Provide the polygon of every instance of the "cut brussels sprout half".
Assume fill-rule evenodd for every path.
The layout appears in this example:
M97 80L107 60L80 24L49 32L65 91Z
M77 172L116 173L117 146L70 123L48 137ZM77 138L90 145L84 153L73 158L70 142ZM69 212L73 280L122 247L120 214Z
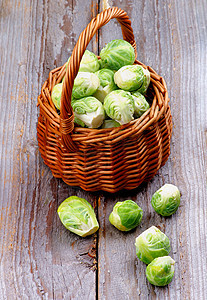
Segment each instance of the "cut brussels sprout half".
M72 101L71 103L74 113L74 115L76 119L76 124L78 120L79 121L79 125L81 125L80 121L84 123L87 127L92 128L97 128L101 126L105 118L105 114L103 106L101 102L94 97L86 97L81 99Z
M135 53L134 49L131 45L131 44L124 40L118 39L117 40L113 40L106 45L100 52L101 62L102 67L107 68L114 70L118 70L122 67L126 65L130 65L134 63L135 59Z
M59 111L60 109L60 104L62 89L63 83L58 83L60 84L56 84L53 88L51 98L55 106Z
M130 200L126 200L122 202L117 202L113 208L113 210L110 215L109 218L110 223L116 227L118 229L122 231L129 231L133 229L139 225L142 219L143 213L143 211L134 201Z
M67 229L76 234L83 237L90 235L97 231L99 229L99 225L97 221L95 213L90 203L88 203L85 199L77 197L78 196L71 196L62 202L58 208L57 212L62 223Z
M144 96L145 95L143 95L137 91L133 92L132 95L134 100L135 106L135 110L134 114L137 118L141 117L143 113L147 111L150 107L149 104Z
M76 99L80 99L89 96L93 95L98 88L100 84L100 82L98 76L93 73L85 72L78 72L78 73L74 81L73 89L72 92L72 96Z
M112 70L103 68L95 73L98 77L100 81L100 85L96 91L93 95L95 97L100 101L103 103L104 102L104 98L111 92L118 89L118 88L114 82L114 73Z
M163 186L153 194L151 201L152 206L157 213L163 216L169 216L175 213L177 210L180 204L180 194L179 189L174 185L170 184L166 184Z
M112 119L116 121L122 125L127 123L134 119L133 115L134 113L134 106L135 108L134 100L131 94L128 92L121 90L115 90L117 91L113 91L106 96L104 100L104 108L105 110L107 115Z
M143 262L147 264L148 264L156 258L159 257L168 255L171 249L170 246L170 242L167 236L156 227L152 226L137 237L135 242L136 250L137 257Z
M146 276L149 282L154 285L157 286L164 286L168 284L172 281L174 274L174 267L175 261L169 256L165 256L156 258L147 266L146 271Z

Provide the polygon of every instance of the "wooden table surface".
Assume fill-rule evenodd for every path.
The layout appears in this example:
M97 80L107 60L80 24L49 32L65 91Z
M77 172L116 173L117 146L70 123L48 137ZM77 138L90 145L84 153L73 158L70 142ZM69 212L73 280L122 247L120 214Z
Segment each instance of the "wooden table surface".
M0 0L0 177L0 299L83 299L118 300L135 299L187 299L198 300L207 299L207 176L207 107L206 103L207 61L207 0L161 0L157 1L145 0L111 0L107 1L77 0L64 0L58 1L46 0ZM152 67L165 79L168 87L173 121L173 133L171 143L171 153L167 162L153 179L132 191L123 191L116 194L86 192L78 188L69 187L61 180L53 177L50 170L43 162L38 149L36 130L39 109L36 105L41 86L47 78L50 70L65 63L71 53L80 33L97 13L103 10L107 5L120 7L126 10L131 20L137 44L138 58L143 63ZM174 280L164 288L155 287L147 282L145 274L146 265L137 259L134 244L136 236L152 225L157 226L166 233L171 242L171 256L176 261ZM82 238L66 230L60 222L56 211L59 204L70 195L76 195L86 199L95 206L100 226L98 233L86 238ZM108 218L113 206L118 200L133 199L143 208L144 216L140 226L128 233L120 232L109 223ZM182 194L180 207L172 217L164 218L155 213L150 203L151 196L163 183L171 183L178 186ZM114 20L101 29L91 42L88 49L98 53L105 43L121 37L120 25Z

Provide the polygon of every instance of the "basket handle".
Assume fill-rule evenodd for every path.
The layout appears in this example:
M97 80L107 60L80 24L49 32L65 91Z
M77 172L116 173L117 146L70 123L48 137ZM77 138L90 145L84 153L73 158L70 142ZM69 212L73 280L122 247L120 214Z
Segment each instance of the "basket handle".
M90 22L80 35L78 40L73 50L66 72L65 78L63 84L61 99L60 116L60 131L62 139L63 144L68 150L73 152L77 151L77 147L73 141L70 134L74 128L74 115L73 110L71 104L71 99L72 91L74 80L78 72L81 59L90 41L98 29L109 22L111 19L116 18L120 24L122 31L123 39L129 42L133 47L135 51L135 57L137 56L136 45L130 19L125 11L117 7L113 7L107 9L103 11L94 18Z

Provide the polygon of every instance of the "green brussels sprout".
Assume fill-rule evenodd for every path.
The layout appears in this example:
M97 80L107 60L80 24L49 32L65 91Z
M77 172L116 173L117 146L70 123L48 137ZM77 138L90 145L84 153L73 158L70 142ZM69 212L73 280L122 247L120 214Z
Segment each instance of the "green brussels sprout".
M151 201L152 206L157 213L163 216L169 216L176 212L180 204L180 194L179 189L174 185L170 184L166 184L163 186L153 194Z
M150 108L149 104L144 96L140 92L136 91L134 92L132 92L133 100L134 98L135 107L135 111L134 113L136 118L142 117L140 116Z
M51 96L51 98L55 106L59 111L60 107L60 103L62 90L63 83L58 83L60 84L56 84L53 88Z
M115 90L117 91L113 91L106 96L104 100L104 108L107 115L112 119L116 121L122 125L127 123L134 119L133 115L134 113L134 106L135 108L134 100L131 94L128 92L121 90Z
M113 210L110 215L109 218L110 223L116 227L118 229L122 231L129 231L136 227L140 224L143 215L143 211L134 201L130 200L126 200L122 202L117 202L113 208Z
M88 50L87 49L82 57L79 69L79 72L91 72L93 73L99 70L100 67L98 59L96 55L90 51Z
M101 50L100 54L102 67L107 68L114 70L118 70L122 67L126 65L131 65L134 63L135 59L135 53L134 49L131 45L131 44L126 41L121 39L116 39L118 40L113 40L110 42Z
M88 50L86 50L83 55L81 60L79 68L79 72L89 72L93 73L99 70L100 66L97 56L95 54ZM66 69L67 71L68 62L69 64L70 56L66 64Z
M97 231L99 229L99 225L97 221L95 213L91 205L85 199L77 197L78 196L70 196L70 197L63 201L58 208L57 212L62 223L67 229L76 234L83 237L90 235Z
M109 120L111 119L108 120L104 120L104 121L101 127L103 129L111 128L115 127L119 127L121 125L119 123L114 120Z
M168 284L172 281L174 274L174 267L175 261L169 256L165 256L156 258L147 266L146 271L146 276L149 282L154 285L157 286L164 286Z
M87 127L92 128L96 128L100 127L103 122L105 118L105 114L103 106L101 102L94 97L86 97L81 99L73 101L71 103L74 113L75 118L76 116L76 124L78 120L82 121Z
M144 74L144 78L143 83L140 88L139 87L137 91L144 95L145 93L146 95L146 92L149 86L150 82L150 72L146 69L142 67Z
M144 69L139 65L128 65L119 69L114 75L114 80L118 87L123 90L130 91L135 91L139 89L143 85L144 79Z
M80 99L89 96L93 95L98 88L100 84L100 82L98 76L93 73L85 72L78 72L78 73L74 81L73 89L72 92L72 96L76 99Z
M111 92L114 90L117 90L118 88L114 82L114 73L112 70L103 68L95 73L98 77L100 81L100 85L96 91L93 95L95 97L100 101L103 103L104 102L104 98Z
M156 258L161 256L165 256L168 255L171 249L170 246L170 242L167 236L156 227L155 226L151 226L150 228L146 230L136 238L135 247L136 245L136 253L139 259L143 262L147 264L148 264Z

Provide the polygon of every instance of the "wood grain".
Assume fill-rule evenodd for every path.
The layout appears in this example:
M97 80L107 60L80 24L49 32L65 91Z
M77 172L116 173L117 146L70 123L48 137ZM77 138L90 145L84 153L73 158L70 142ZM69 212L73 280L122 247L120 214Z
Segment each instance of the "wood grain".
M0 185L0 257L1 262L0 275L0 299L85 299L95 299L96 289L95 281L96 277L95 267L96 263L95 258L88 255L94 246L96 235L83 239L67 232L60 222L56 212L58 205L71 194L76 194L89 200L92 204L96 202L94 196L68 187L60 181L53 178L50 171L44 164L39 154L36 136L36 129L38 110L36 106L37 98L43 83L46 79L50 70L64 63L70 54L80 33L96 13L96 6L94 2L76 1L62 1L58 3L53 1L0 1L0 72L1 76L0 89L1 100L0 155L1 166L0 171L1 176ZM92 45L95 51L96 40Z
M174 126L171 147L171 154L167 163L152 180L135 191L122 193L113 196L103 195L101 202L105 204L99 206L99 216L102 228L99 232L99 299L207 299L207 295L205 269L207 265L205 254L207 244L206 225L205 221L207 209L206 168L206 106L204 94L206 55L207 38L206 33L206 3L202 1L191 2L179 1L119 1L107 1L111 5L116 5L126 10L131 18L137 45L138 59L144 63L154 68L166 81L168 86ZM162 229L170 239L172 249L170 255L176 260L175 271L175 276L172 283L164 288L154 287L147 282L145 275L146 266L136 259L134 242L137 235L152 225L156 225ZM114 204L119 200L133 199L144 209L144 216L140 227L130 233L121 233L110 225L108 218ZM177 213L169 218L160 217L153 210L150 203L151 195L165 183L172 183L178 186L182 194L181 205ZM112 39L121 37L121 32L118 24L114 21L102 29L100 33L100 48L107 42ZM105 5L104 0L101 4L101 8Z
M79 1L25 0L0 0L0 182L0 299L105 299L109 300L144 299L207 299L206 255L207 249L207 206L206 202L207 162L207 107L205 99L207 48L207 3L203 0L148 1L122 0ZM171 154L167 163L150 182L141 185L138 189L129 192L123 191L116 194L98 193L88 193L76 188L71 188L61 181L52 177L51 172L44 164L39 154L36 136L36 127L38 114L37 97L50 70L63 64L71 53L80 33L96 13L108 5L121 7L126 10L131 18L137 44L138 59L156 70L167 82L174 125L171 146ZM146 266L136 258L134 243L136 236L152 225L156 225L167 234L171 242L171 256L176 260L174 280L165 288L154 287L147 282L145 275ZM83 239L67 231L61 224L56 212L58 205L71 194L86 198L96 209L100 225L99 232L90 237ZM120 232L109 223L108 218L113 206L118 200L133 199L143 208L144 214L141 225L131 232L127 233ZM151 196L163 183L174 183L180 188L182 195L180 209L170 218L161 217L154 212L150 203ZM121 38L121 31L117 21L111 20L91 41L89 48L96 53L111 39Z

